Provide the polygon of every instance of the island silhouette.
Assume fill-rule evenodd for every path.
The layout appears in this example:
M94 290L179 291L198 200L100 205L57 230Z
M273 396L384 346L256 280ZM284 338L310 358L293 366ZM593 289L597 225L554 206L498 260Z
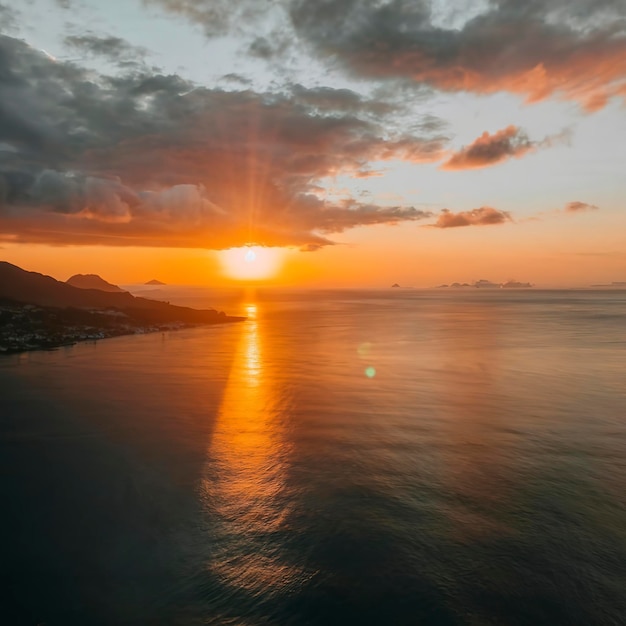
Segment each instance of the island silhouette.
M99 275L93 274L76 274L69 278L65 283L75 287L85 289L94 289L109 292L125 292L125 290L116 285L110 283L103 279Z

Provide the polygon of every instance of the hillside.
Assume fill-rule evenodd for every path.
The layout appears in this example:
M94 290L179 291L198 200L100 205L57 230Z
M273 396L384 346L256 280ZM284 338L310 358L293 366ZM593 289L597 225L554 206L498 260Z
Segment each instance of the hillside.
M126 292L118 286L110 283L101 278L99 275L93 274L77 274L67 279L66 284L82 289L94 289L109 292L121 293Z
M228 321L236 321L242 318L233 318L215 310L200 310L171 305L167 303L133 296L127 292L114 293L93 289L83 289L58 281L51 277L34 272L29 272L7 262L0 262L0 298L20 303L37 305L46 307L96 309L116 309L130 315L133 319L147 323L181 322L194 324L217 323Z

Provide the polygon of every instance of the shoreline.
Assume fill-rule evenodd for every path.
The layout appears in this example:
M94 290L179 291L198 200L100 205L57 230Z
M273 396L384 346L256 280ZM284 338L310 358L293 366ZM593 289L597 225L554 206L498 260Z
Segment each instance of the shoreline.
M206 314L206 320L188 321L177 319L155 321L150 315L135 311L110 309L100 310L92 310L68 308L64 309L5 301L0 304L0 355L11 355L42 350L50 351L88 341L96 341L110 338L179 330L245 321L248 318L241 316L228 316L222 312L193 310L198 314Z

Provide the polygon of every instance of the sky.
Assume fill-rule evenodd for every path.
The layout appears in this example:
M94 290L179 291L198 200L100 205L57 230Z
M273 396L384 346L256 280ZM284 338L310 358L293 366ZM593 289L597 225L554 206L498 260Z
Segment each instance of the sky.
M97 273L113 283L130 284L156 278L169 283L216 285L262 279L270 284L304 286L434 286L442 283L516 280L550 288L626 281L626 4L621 0L109 0L0 0L0 259L65 280L74 273Z

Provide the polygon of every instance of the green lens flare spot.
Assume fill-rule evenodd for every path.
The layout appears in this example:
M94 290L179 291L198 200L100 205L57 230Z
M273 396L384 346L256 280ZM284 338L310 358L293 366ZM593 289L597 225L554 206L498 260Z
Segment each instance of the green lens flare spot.
M370 379L375 377L376 373L376 372L375 368L370 366L365 369L365 375Z

